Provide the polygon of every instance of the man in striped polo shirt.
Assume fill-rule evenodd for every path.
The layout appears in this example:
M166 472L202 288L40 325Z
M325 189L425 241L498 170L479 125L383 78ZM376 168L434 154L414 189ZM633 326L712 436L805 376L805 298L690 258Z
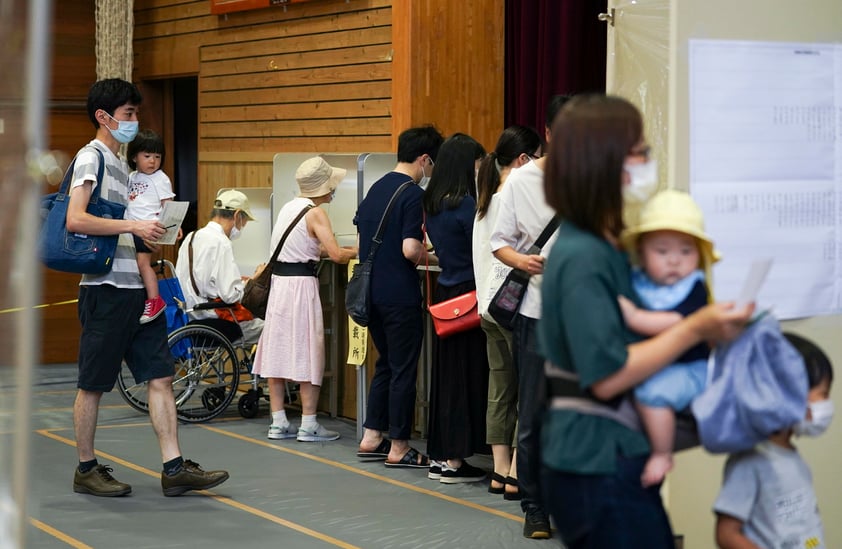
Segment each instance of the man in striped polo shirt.
M100 157L105 163L101 192L103 198L126 205L128 201L128 167L125 159L117 155L120 145L133 141L138 129L137 111L142 99L137 88L131 83L117 78L97 81L89 91L87 102L88 115L96 130L96 137L79 151L72 176L66 225L68 230L82 234L119 235L118 246L111 271L97 275L83 275L80 285L78 314L82 327L79 356L77 391L74 407L74 422L79 463L75 471L73 486L75 492L101 496L123 496L131 493L131 486L116 480L111 474L111 466L98 464L94 449L99 404L103 393L112 390L124 359L138 382L148 381L150 419L158 439L164 464L161 480L164 495L176 496L191 490L208 489L223 482L229 477L226 471L203 471L196 463L182 458L177 435L177 419L172 387L174 367L167 343L166 322L164 316L141 326L138 320L144 306L145 292L136 264L133 234L152 244L166 231L157 220L104 219L88 214L86 209L97 179Z

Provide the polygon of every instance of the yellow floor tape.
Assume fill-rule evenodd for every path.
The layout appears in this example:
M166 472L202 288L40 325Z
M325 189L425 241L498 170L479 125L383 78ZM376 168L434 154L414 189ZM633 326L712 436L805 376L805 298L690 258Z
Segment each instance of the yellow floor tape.
M36 305L32 307L33 309L46 308L46 307L64 305L77 303L79 299L70 300L52 303ZM0 314L3 314L15 312L19 312L25 310L25 307L17 307L15 308L11 308L0 310Z

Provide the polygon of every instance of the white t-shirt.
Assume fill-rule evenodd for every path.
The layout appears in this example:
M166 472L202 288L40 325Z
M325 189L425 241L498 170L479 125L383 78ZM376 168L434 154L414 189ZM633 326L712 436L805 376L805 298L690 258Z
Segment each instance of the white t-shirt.
M743 534L756 544L765 549L827 549L810 471L807 465L795 449L785 448L767 441L759 444L752 450L730 456L726 464L723 485L714 506L715 511L735 518L743 522Z
M129 186L128 205L126 213L126 219L141 220L157 220L161 210L162 201L174 198L171 181L162 170L158 170L152 174L146 174L136 171L132 172L129 177Z
M506 246L510 246L519 253L526 253L555 215L555 211L546 203L543 185L544 173L533 161L511 171L500 194L500 210L490 240L491 251L495 251ZM541 315L541 286L542 275L531 276L528 288L523 300L519 313L533 319L539 319ZM541 255L546 259L557 237L557 230L548 240L541 249Z
M472 236L472 255L476 285L478 308L478 313L483 316L487 313L488 305L509 272L511 268L498 260L492 253L489 241L500 210L500 198L499 193L495 193L491 198L486 214L482 219L475 218Z

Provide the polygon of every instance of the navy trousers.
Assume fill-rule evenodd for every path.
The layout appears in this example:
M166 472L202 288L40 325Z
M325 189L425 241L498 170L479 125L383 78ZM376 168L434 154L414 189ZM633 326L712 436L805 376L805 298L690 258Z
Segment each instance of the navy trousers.
M417 370L423 339L423 317L420 305L412 307L373 305L368 329L379 356L375 366L375 372L369 387L366 418L364 424L366 428L387 432L390 438L401 440L408 440L411 434L415 411Z

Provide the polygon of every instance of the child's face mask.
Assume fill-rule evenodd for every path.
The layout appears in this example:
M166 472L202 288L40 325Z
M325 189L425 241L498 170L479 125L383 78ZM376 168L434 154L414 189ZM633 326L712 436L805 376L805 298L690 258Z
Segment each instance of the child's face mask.
M830 399L807 403L810 413L810 418L806 418L794 426L794 434L801 436L805 436L816 437L822 435L828 428L832 420L834 413L834 405L832 401Z

